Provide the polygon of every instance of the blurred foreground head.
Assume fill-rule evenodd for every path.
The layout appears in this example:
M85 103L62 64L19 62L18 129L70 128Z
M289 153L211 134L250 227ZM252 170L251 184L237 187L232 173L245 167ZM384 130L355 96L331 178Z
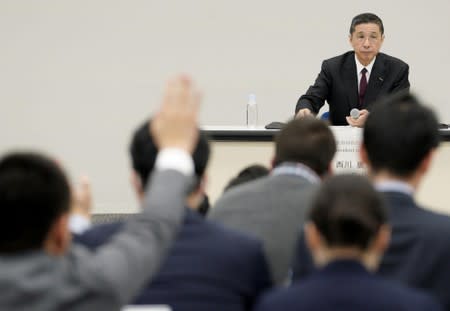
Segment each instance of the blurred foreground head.
M320 266L337 259L353 259L361 261L369 268L375 268L389 241L390 230L387 226L387 216L382 199L367 178L357 175L336 175L325 180L316 196L309 214L309 221L305 228L306 239L311 250L316 264Z
M64 228L66 220L70 205L70 187L65 175L55 161L37 153L16 152L6 155L0 161L0 206L2 210L2 216L0 222L0 253L14 253L31 250L42 249L50 232L57 238L58 245L64 248L68 242L68 230Z
M438 121L433 111L421 104L419 100L408 92L400 92L385 99L376 104L366 120L363 134L362 157L363 161L368 165L369 170L374 174L385 172L401 177L409 177L419 169L424 160L438 147L440 139L438 129Z

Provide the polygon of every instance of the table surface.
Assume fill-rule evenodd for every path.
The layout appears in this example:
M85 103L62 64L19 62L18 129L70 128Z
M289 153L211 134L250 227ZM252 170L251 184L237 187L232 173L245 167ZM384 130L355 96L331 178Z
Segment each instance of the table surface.
M279 130L277 129L266 129L262 126L251 128L244 126L206 126L208 125L200 127L212 140L223 141L244 141L248 140L253 141L272 141L274 136ZM450 129L441 129L439 130L441 137L443 141L450 141ZM342 128L349 127L351 126L334 126L337 128Z

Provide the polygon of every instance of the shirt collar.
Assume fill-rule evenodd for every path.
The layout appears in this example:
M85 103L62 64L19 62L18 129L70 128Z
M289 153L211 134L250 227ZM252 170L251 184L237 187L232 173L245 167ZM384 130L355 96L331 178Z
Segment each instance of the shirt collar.
M374 63L376 59L376 55L373 59L367 66L363 66L359 61L355 53L354 55L356 64L357 72L358 76L360 74L363 68L366 68L367 72L366 75L367 77L371 75L370 74L372 70Z
M414 192L414 188L409 184L405 182L394 180L391 180L387 181L375 182L375 187L378 191L383 192L398 192L406 194L412 196Z
M271 172L272 175L293 175L300 176L304 178L310 182L314 184L318 184L321 180L318 174L311 169L307 166L303 164L294 162L284 162L274 168Z

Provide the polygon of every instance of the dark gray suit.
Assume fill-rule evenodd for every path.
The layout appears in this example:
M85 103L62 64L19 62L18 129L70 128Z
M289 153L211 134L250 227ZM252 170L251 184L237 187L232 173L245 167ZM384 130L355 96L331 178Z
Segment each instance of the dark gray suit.
M296 175L270 175L229 190L221 197L210 212L209 217L232 228L253 234L262 240L267 258L274 282L281 284L286 280L290 268L298 234L301 229L305 219L307 209L318 186L311 183L304 178Z
M299 109L309 108L313 113L318 113L326 100L329 104L330 120L332 125L348 125L345 117L349 115L351 109L356 108L366 109L370 111L371 106L373 102L381 97L398 91L404 89L409 89L410 84L408 78L409 70L409 66L401 60L379 52L374 63L366 91L364 103L362 107L358 107L358 83L356 71L355 53L351 51L344 54L324 61L320 72L314 84L310 86L305 95L301 96L297 103L295 111L297 113Z
M0 310L28 310L33 311L70 310L119 310L121 306L129 302L138 292L141 287L156 273L165 254L175 236L184 214L184 201L189 179L175 171L156 172L152 178L152 185L146 195L145 206L142 213L128 222L121 233L110 243L101 248L96 252L91 252L81 246L72 247L67 255L59 257L49 255L41 250L6 256L0 256ZM170 190L165 186L170 184Z

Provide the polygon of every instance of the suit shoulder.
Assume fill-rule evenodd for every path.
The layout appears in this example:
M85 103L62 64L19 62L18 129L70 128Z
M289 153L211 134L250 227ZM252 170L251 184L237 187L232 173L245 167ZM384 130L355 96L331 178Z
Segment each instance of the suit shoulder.
M216 237L214 238L219 239L224 243L228 243L237 247L242 247L242 246L259 248L263 243L257 238L249 234L233 229L229 228L226 226L213 220L205 220L204 226L205 230L209 233L210 237Z
M246 198L250 198L255 194L259 193L264 188L268 181L269 176L265 176L241 185L236 186L230 189L221 196L216 202L208 215L213 219L215 219L216 215L220 215L224 210L229 211L236 209L241 209L243 206L237 206L232 202L240 202L246 199Z
M389 64L393 64L400 67L409 67L409 65L407 63L400 59L390 55L382 53L378 53L377 57L379 57Z
M378 281L379 288L384 290L386 296L395 297L398 301L398 303L403 304L411 310L423 310L427 309L432 310L442 310L437 302L432 296L425 292L415 288L411 287L407 287L402 284L392 280L388 280L377 277Z
M259 311L274 310L279 310L293 308L291 309L297 308L294 306L298 306L298 298L299 290L295 287L290 287L286 288L275 288L267 292L260 300L255 310Z
M352 51L348 51L340 55L329 58L324 60L324 64L340 64L345 62L349 60L353 60L354 58L354 52Z
M440 240L445 239L446 241L450 241L450 216L433 211L422 207L418 207L418 213L417 217L423 230L434 236L438 236Z
M226 260L226 267L247 267L247 273L253 274L257 271L261 278L265 278L270 279L266 260L263 249L263 244L261 240L249 234L232 229L210 220L205 220L203 227L204 241L203 245L207 246L208 252L211 258L215 258L217 260Z

